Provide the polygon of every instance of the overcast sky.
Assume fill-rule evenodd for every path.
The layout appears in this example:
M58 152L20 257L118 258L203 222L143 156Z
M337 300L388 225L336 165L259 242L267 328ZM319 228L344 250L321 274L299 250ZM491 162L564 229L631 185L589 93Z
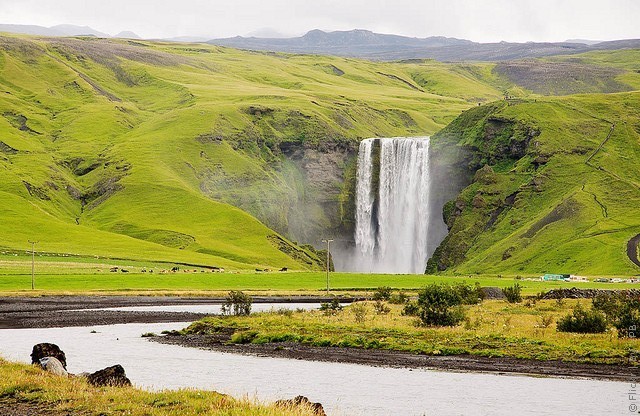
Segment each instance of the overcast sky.
M630 38L640 38L640 0L422 0L228 0L54 0L0 0L0 23L52 26L63 23L88 26L113 35L124 30L130 30L145 38L162 38L180 36L226 37L248 34L268 27L286 35L300 35L311 29L335 30L366 29L381 33L391 33L415 37L444 36L469 39L483 42L504 41L560 41L572 38L603 40Z

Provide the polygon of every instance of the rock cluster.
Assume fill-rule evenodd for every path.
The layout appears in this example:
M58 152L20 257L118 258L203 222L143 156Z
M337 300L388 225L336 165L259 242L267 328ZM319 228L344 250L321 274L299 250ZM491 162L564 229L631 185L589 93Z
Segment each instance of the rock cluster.
M573 299L586 299L593 298L600 294L620 293L630 297L640 297L640 289L618 290L592 289L581 289L574 287L569 289L567 288L553 289L539 296L540 299L558 299L562 298Z
M32 363L38 365L45 370L57 375L67 377L69 374L66 369L66 355L57 345L49 343L41 343L34 346L31 353ZM124 368L120 365L115 365L90 374L84 373L80 376L86 377L88 382L94 386L113 386L118 387L131 386L131 382L126 376Z
M505 299L504 293L503 293L501 288L495 287L483 287L480 289L484 296L484 299Z

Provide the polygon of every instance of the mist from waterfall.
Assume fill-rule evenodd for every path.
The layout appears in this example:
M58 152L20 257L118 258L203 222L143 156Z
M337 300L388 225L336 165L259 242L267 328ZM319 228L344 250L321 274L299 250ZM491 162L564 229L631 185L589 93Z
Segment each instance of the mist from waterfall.
M356 209L355 246L353 252L343 268L350 271L386 273L423 273L430 253L428 249L430 176L429 171L429 137L418 138L390 138L368 139L362 141L359 148L356 184Z

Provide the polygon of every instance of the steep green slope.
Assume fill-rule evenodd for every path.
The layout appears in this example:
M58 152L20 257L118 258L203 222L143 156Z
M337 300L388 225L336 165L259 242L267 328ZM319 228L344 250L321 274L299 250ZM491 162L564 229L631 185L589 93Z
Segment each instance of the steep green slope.
M640 92L604 95L600 94L493 103L467 111L433 138L434 146L443 158L449 156L461 174L475 173L470 184L456 199L445 206L444 213L450 232L429 263L428 270L447 270L454 273L522 272L531 273L557 272L562 273L618 275L639 274L640 270L626 255L627 242L640 232L640 101Z
M292 235L290 223L297 222L306 238L320 238L312 232L333 227L341 219L329 218L327 212L336 211L345 156L352 155L357 139L370 136L421 135L438 130L466 108L501 96L500 90L480 76L481 69L429 62L401 63L373 63L348 59L245 52L211 46L81 38L40 38L0 36L0 217L3 225L0 248L25 249L28 239L39 241L38 248L43 251L204 264L246 269L255 265L298 269L319 267L316 253L303 249L271 230ZM341 174L322 183L322 166L328 164ZM341 149L337 157L331 158L331 149ZM316 169L317 173L312 179L304 172Z

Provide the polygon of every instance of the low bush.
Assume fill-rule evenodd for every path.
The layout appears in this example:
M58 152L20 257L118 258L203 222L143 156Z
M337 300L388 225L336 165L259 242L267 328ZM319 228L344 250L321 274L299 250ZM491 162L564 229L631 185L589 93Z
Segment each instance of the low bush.
M391 295L389 299L389 303L394 304L405 304L407 303L409 299L407 295L403 292L399 292Z
M403 309L401 314L404 316L418 316L420 308L416 300L412 302L410 302L406 303Z
M603 313L606 317L608 322L616 328L620 338L637 338L640 327L640 297L630 295L627 293L615 293L602 293L597 295L592 302L593 308Z
M325 316L335 315L343 309L343 308L338 299L334 298L331 302L325 303L321 303L321 305L320 309L323 313Z
M381 301L383 300L387 301L391 298L392 292L391 288L387 286L382 286L384 287L379 287L376 289L372 298L373 300L377 300Z
M383 302L379 300L377 300L374 304L374 310L376 314L380 315L384 315L389 313L390 312L390 308Z
M557 325L557 330L562 332L585 333L602 333L606 331L607 327L607 323L606 316L601 312L595 309L585 310L579 304L574 308L572 313L565 316L558 320Z
M486 297L479 283L476 282L473 287L467 284L461 283L456 284L450 287L461 297L461 303L467 305L471 305L480 303Z
M548 328L553 322L553 316L551 315L542 315L538 320L538 326L542 328Z
M234 315L238 316L243 315L249 315L251 311L252 303L252 297L246 294L241 291L230 291L221 309L223 314L228 315Z
M478 284L473 288L465 284L447 285L449 284L431 284L419 292L417 303L417 315L420 319L422 325L431 326L454 326L464 320L465 316L465 311L461 305L479 303L482 299L482 293ZM416 312L408 304L404 312Z
M506 299L510 303L518 303L522 302L521 290L522 290L520 283L516 283L512 286L501 289Z

